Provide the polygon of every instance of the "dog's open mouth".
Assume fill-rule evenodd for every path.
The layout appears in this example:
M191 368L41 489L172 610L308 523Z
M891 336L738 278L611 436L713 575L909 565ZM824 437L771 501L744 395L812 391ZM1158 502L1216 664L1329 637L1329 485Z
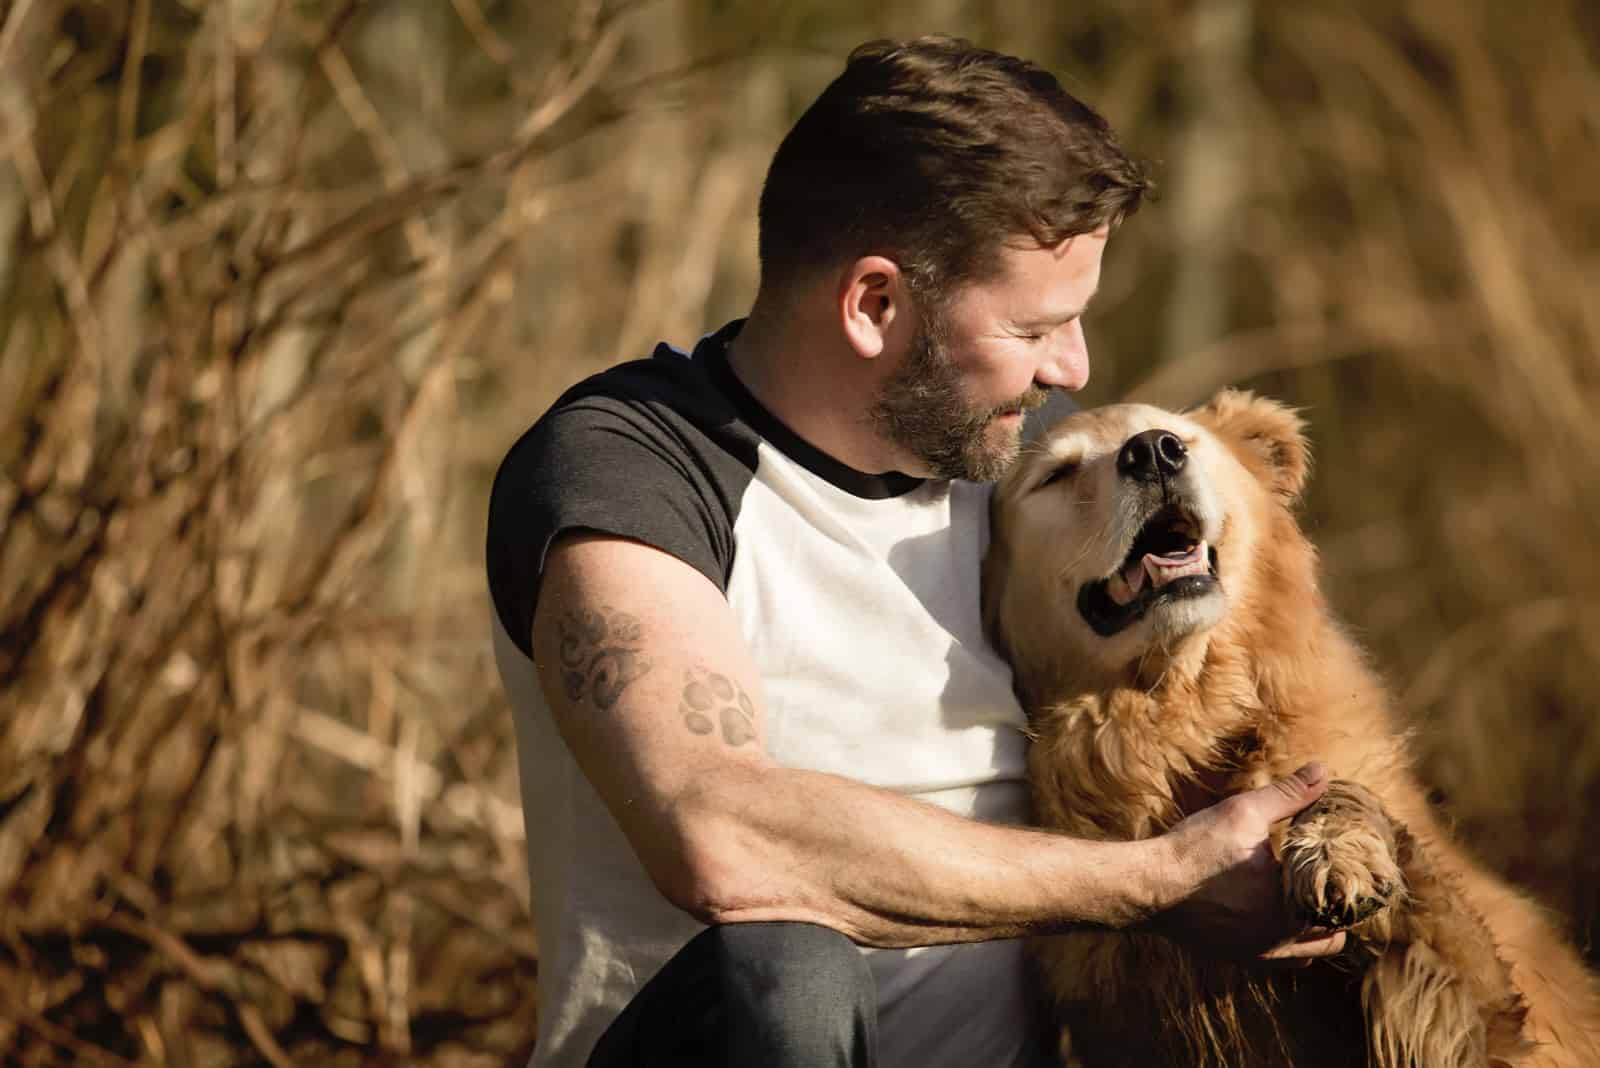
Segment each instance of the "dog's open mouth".
M1137 621L1160 601L1198 596L1211 592L1218 586L1215 549L1200 536L1200 524L1192 514L1178 506L1168 504L1153 514L1142 526L1120 568L1106 578L1085 585L1079 592L1078 611L1100 636L1111 636Z

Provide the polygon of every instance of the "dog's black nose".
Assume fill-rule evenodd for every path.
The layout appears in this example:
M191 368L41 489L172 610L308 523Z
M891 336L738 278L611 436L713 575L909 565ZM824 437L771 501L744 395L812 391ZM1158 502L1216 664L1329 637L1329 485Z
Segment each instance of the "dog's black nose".
M1119 473L1134 480L1152 482L1172 476L1181 471L1187 461L1187 449L1176 435L1166 430L1152 429L1134 436L1124 444L1118 455L1117 464Z

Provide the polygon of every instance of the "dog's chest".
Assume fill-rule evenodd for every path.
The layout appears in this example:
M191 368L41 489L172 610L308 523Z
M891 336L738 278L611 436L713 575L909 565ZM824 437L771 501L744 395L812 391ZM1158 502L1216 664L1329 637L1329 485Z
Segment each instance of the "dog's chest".
M1073 833L1123 840L1143 838L1162 833L1185 817L1228 796L1262 783L1266 761L1261 737L1254 721L1234 722L1219 734L1202 731L1194 721L1178 724L1157 709L1079 707L1039 725L1030 760L1035 795L1042 821Z
M1187 774L1175 768L1173 778L1173 796L1181 817L1188 816L1229 796L1262 785L1267 778L1264 747L1259 733L1252 727L1229 735L1216 744L1215 751L1204 755L1189 766L1193 769Z

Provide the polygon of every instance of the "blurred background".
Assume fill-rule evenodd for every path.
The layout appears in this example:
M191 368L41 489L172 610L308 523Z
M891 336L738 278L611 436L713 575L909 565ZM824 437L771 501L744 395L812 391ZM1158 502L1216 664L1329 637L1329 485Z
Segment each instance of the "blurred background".
M535 1041L539 950L530 926L511 727L490 659L481 549L487 488L501 453L567 383L666 339L683 346L747 308L756 284L754 207L767 160L787 126L862 39L948 30L1044 63L1108 116L1165 190L1114 239L1092 323L1090 404L1131 396L1184 406L1232 383L1303 405L1319 460L1304 515L1325 556L1328 592L1398 694L1428 784L1480 857L1536 893L1592 957L1600 925L1600 858L1590 828L1600 809L1600 423L1600 6L1589 0L1135 0L1043 5L1032 0L730 3L725 0L8 0L0 20L0 1064L519 1065Z

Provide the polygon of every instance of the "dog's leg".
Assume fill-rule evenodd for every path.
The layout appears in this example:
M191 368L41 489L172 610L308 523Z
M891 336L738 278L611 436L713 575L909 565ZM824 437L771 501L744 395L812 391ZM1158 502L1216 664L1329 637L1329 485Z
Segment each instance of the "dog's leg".
M1288 902L1309 922L1351 930L1352 954L1370 961L1361 988L1372 1062L1380 1068L1471 1068L1521 1064L1529 1048L1522 1038L1524 1004L1482 918L1471 909L1442 857L1423 843L1437 840L1425 816L1422 842L1393 820L1375 794L1358 785L1340 781L1294 821L1284 838L1283 859Z
M1308 923L1341 930L1368 920L1405 895L1406 886L1398 851L1398 831L1375 794L1353 782L1335 779L1324 796L1296 816L1285 835L1281 851L1286 898L1292 910Z
M1423 941L1388 947L1369 968L1362 982L1363 1010L1368 1020L1371 1063L1386 1068L1485 1068L1492 1065L1503 1066L1508 1062L1490 1059L1485 1025L1472 993L1453 968Z
M1284 836L1282 856L1287 902L1306 923L1351 931L1351 954L1369 962L1362 986L1363 1011L1368 1025L1371 1062L1379 1068L1486 1068L1489 1064L1488 1015L1482 1011L1486 992L1460 969L1464 959L1483 956L1502 973L1480 923L1471 923L1427 863L1417 856L1416 842L1391 818L1375 794L1354 782L1337 780L1320 800L1297 816ZM1451 917L1470 925L1472 932L1444 930Z
M1457 883L1438 863L1439 858L1400 829L1399 849L1409 889L1406 905L1386 918L1384 940L1366 943L1376 955L1363 980L1362 995L1374 1064L1399 1068L1431 1066L1508 1068L1527 1065L1532 1046L1524 1039L1525 1004L1483 920L1468 907Z
M1472 863L1451 842L1438 836L1424 816L1417 863L1405 868L1421 905L1408 924L1407 938L1427 941L1461 973L1474 979L1475 1001L1485 1021L1491 1063L1528 1068L1592 1068L1600 1063L1600 987L1550 922L1530 900Z

